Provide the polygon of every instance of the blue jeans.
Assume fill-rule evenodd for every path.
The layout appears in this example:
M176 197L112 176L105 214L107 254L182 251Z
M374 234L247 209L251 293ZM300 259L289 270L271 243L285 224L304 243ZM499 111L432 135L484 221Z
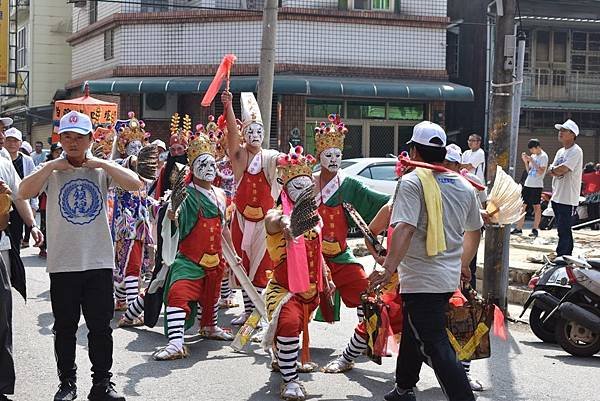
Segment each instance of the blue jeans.
M411 294L401 294L404 304L404 324L396 370L396 384L399 389L413 389L419 380L419 375L421 367L424 362L433 368L440 384L449 401L474 401L474 396L464 369L459 361L448 339L446 329L446 313L451 293L415 293Z
M575 212L576 208L574 206L557 203L553 201L552 206L554 213L557 226L558 238L558 244L556 250L557 256L568 255L572 255L574 244L571 228L573 224Z

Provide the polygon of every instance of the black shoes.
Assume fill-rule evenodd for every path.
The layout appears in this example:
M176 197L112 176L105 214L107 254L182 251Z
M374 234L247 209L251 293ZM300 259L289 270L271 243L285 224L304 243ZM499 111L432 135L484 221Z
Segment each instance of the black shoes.
M8 395L2 394L0 394L0 401L12 401L6 396Z
M88 396L88 400L93 401L126 401L125 397L118 394L114 388L114 384L108 378L93 385L90 392Z
M59 384L59 388L57 392L54 397L54 401L71 401L77 399L77 389L75 381L69 380L64 380Z
M384 401L416 401L416 397L414 392L412 389L404 390L399 389L395 386L393 390L388 393L384 396Z
M510 233L510 234L515 235L520 235L522 234L522 230L517 228L514 228Z
M537 229L532 229L532 231L529 235L529 237L533 238L537 238L539 234Z

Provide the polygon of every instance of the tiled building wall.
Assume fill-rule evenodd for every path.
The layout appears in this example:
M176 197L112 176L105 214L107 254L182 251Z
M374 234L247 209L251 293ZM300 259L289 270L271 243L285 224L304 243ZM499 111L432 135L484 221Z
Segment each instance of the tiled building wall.
M72 78L76 79L82 76L91 74L114 67L122 63L123 59L122 52L123 48L122 44L121 28L114 28L113 47L113 58L108 60L104 60L104 32L90 38L85 41L72 46ZM134 51L132 54L136 55L140 53Z
M297 128L300 132L302 140L302 143L305 143L304 133L305 134L306 99L304 96L288 95L283 95L281 101L281 113L280 142L282 146L281 151L288 151L289 149L290 135L293 129Z

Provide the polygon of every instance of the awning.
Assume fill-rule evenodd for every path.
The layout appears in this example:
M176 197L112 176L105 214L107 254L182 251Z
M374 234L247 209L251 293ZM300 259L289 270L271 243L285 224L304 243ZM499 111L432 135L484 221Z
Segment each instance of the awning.
M600 103L590 103L568 102L555 102L547 101L527 100L523 100L521 105L522 109L535 110L562 111L600 111Z
M277 75L274 80L274 94L314 96L319 97L338 97L373 98L419 100L435 100L465 102L473 101L474 97L472 88L448 82L439 81L397 80L352 78L319 77L287 75ZM88 81L91 93L114 94L149 93L204 93L212 81L212 77L148 77L130 78L120 77ZM231 78L230 88L232 92L257 92L257 84L258 78L254 76L238 76Z

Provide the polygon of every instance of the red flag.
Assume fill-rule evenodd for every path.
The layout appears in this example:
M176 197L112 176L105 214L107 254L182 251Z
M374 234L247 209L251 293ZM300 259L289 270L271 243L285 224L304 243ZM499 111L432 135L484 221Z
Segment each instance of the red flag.
M236 56L232 54L228 54L224 56L224 57L206 93L202 100L201 105L205 107L210 106L216 95L220 89L222 84L224 80L229 78L230 71L234 62L237 60Z

